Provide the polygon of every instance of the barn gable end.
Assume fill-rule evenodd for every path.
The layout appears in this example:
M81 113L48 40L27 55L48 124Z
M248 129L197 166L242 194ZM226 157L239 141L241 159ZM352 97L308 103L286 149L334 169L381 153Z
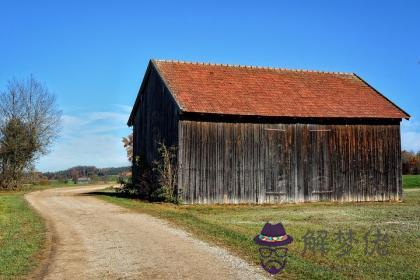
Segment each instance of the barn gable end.
M179 107L166 86L154 65L151 62L148 67L136 100L136 104L130 117L128 124L133 126L133 159L138 161L138 157L144 157L144 160L149 164L158 159L158 151L159 143L164 143L168 146L178 146L178 129ZM133 176L138 175L138 165L133 163Z

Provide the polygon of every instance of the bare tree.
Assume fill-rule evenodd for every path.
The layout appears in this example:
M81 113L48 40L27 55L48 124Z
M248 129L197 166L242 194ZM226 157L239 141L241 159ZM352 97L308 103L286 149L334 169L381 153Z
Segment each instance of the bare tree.
M43 85L32 77L28 79L20 81L16 80L9 81L7 88L0 92L0 188L14 188L18 187L25 171L31 169L34 163L41 155L45 155L51 145L58 135L60 128L61 113L58 109L55 96Z

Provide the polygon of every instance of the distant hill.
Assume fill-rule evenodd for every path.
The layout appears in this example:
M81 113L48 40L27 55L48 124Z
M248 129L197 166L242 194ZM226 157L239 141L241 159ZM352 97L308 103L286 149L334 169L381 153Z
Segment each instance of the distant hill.
M76 166L65 170L54 172L46 172L42 175L50 180L57 180L76 179L82 177L90 177L88 178L97 177L101 177L116 176L122 173L131 172L131 166L123 167L96 168L95 166Z

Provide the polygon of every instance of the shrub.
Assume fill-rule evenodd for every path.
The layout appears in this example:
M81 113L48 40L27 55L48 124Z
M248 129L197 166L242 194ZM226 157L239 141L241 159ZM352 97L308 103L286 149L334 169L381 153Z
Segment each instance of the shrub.
M178 203L180 203L179 196L177 190L177 175L176 152L176 147L167 147L164 143L159 143L159 158L157 161L153 162L151 166L147 164L143 157L137 156L132 163L137 165L138 174L133 174L135 177L127 178L120 177L118 182L122 185L117 191L120 193L130 197L135 197L152 201Z
M45 186L50 184L48 180L46 179L42 179L38 181L38 184L42 186Z
M153 171L157 188L151 193L152 200L159 201L178 203L177 184L177 175L176 152L176 147L173 146L168 148L168 147L160 142L158 151L160 156L159 160L153 163Z

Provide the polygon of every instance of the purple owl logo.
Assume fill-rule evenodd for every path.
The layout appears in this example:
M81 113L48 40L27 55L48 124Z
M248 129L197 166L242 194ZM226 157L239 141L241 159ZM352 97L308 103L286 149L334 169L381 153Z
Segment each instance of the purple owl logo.
M259 255L262 267L268 272L273 275L278 273L284 269L287 262L287 254L288 250L287 245L293 242L293 236L287 235L283 226L281 223L276 224L266 223L261 231L261 233L254 238L255 244L260 245L259 250Z

